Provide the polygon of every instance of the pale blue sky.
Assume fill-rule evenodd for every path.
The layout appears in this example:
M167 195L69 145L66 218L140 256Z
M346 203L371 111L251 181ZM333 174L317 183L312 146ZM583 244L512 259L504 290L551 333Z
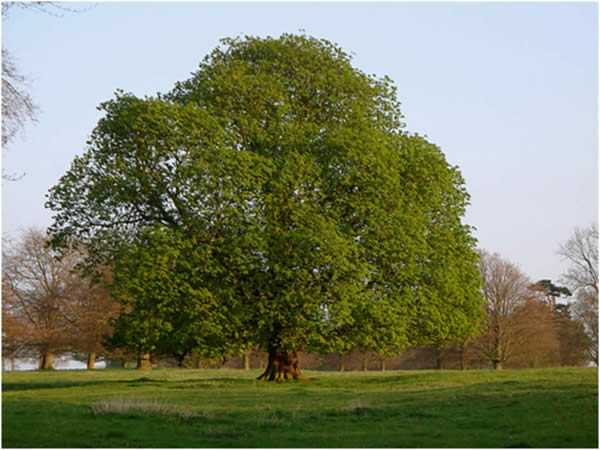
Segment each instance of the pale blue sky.
M50 213L44 209L44 194L67 168L75 155L83 153L86 139L100 116L95 108L118 88L140 95L168 91L176 81L185 79L222 37L250 34L264 36L305 30L307 34L332 40L355 54L354 64L365 72L389 76L396 82L408 130L423 133L442 148L450 162L460 166L473 199L465 221L476 227L480 246L514 260L533 279L558 277L565 267L555 252L560 242L567 239L575 226L587 226L598 217L598 117L597 4L591 3L209 3L101 3L89 11L58 18L32 11L15 11L3 24L4 44L13 52L22 71L32 79L31 93L40 108L39 121L3 155L4 171L27 173L18 183L3 183L3 232L15 236L22 227L49 225Z

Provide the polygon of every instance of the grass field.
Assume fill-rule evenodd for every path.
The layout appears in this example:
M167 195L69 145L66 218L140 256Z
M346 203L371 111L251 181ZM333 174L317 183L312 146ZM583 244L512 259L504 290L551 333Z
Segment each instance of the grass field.
M253 380L259 371L225 370L186 370L166 369L144 372L129 370L5 373L2 380L2 447L598 447L598 408L597 369L561 369L486 371L419 371L348 373L304 372L305 380L278 384Z

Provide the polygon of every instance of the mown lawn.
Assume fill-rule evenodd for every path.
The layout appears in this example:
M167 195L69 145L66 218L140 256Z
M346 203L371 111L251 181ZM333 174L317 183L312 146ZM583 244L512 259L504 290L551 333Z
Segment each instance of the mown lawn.
M144 372L129 370L5 373L2 380L2 447L473 447L598 447L598 397L596 369L562 369L486 371L419 371L348 373L304 372L305 379L297 382L272 383L255 381L258 371L226 370L187 370L167 369Z

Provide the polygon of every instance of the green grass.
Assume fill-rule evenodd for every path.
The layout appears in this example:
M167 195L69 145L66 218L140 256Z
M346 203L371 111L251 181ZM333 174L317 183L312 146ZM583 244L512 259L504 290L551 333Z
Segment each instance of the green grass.
M185 370L167 369L144 372L129 370L5 373L3 377L2 444L6 447L313 447L598 447L598 397L596 369L561 368L557 369L488 371L418 371L350 373L305 372L303 381L278 383L255 381L258 371L226 370Z

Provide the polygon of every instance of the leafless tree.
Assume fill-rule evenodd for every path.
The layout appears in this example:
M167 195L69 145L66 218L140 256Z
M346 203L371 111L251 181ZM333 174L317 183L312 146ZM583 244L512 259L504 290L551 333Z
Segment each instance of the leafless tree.
M574 317L572 311L574 304L559 304L555 311L555 324L559 339L559 345L560 365L565 366L581 366L586 364L589 360L590 336L586 333L585 328L582 322Z
M19 132L23 130L27 122L31 121L35 121L37 108L33 101L29 92L29 87L26 77L18 70L13 57L9 50L2 46L2 114L3 118L2 123L2 145L4 149L11 142ZM41 9L49 7L44 4L46 2L2 2L2 19L6 20L10 12L15 8L24 9L28 8L33 9ZM3 178L11 178L7 174Z
M569 240L560 246L558 253L570 264L567 270L563 275L562 281L570 287L575 296L575 303L572 309L573 315L583 323L584 327L590 338L589 358L598 365L598 231L596 223L584 229L576 228Z
M16 361L17 358L28 357L32 356L30 347L28 345L28 328L26 324L13 309L11 301L7 299L7 290L3 288L2 317L2 350L3 368L9 367L5 362L10 362L10 369L15 371Z
M27 78L20 72L10 51L2 46L2 133L1 142L4 149L12 142L17 135L24 130L25 126L28 122L35 122L38 108L32 99ZM60 18L65 12L76 13L97 6L93 4L84 9L71 8L62 3L46 1L36 1L34 2L2 2L2 17L3 21L8 18L10 12L16 9L26 9L39 11ZM6 180L14 180L20 177L3 172L2 177Z
M485 307L486 321L483 333L475 344L481 355L489 361L495 369L500 369L507 360L509 360L524 339L517 313L524 306L529 294L528 287L531 283L515 264L503 259L499 255L480 251L480 269L484 283L483 291L486 302Z
M2 3L2 16L6 17L12 9L24 9L33 10L57 17L62 17L64 13L80 13L96 7L98 3L93 3L81 8L74 8L63 2L45 1L21 1L15 2L7 1Z
M87 354L87 369L95 369L96 358L100 354L106 354L103 344L103 338L111 332L110 320L119 313L119 304L110 294L108 287L111 275L110 270L106 269L97 274L99 279L81 276L75 279L69 290L69 298L66 304L65 315L70 325L69 330L71 337L70 341L72 348L78 352Z
M68 324L66 313L68 301L68 287L72 282L75 258L68 256L59 261L46 245L46 235L39 230L31 229L24 234L21 239L3 246L3 301L7 306L11 317L18 322L26 333L23 337L30 348L37 350L41 358L40 369L52 368L55 353L67 347L69 343Z
M514 325L515 331L518 335L519 344L514 350L509 363L511 367L547 367L560 365L560 349L559 334L554 312L552 305L547 303L545 298L541 299L537 296L530 296L515 314Z
M593 290L598 292L598 231L596 223L585 229L575 228L572 237L559 247L558 254L568 261L570 265L568 269L563 276L563 282L568 285L574 290L583 288Z
M16 135L22 130L28 121L35 121L36 106L34 104L28 91L27 80L18 70L12 57L7 49L2 48L2 141L3 148L13 140Z
M103 351L102 343L103 337L109 330L109 321L118 311L118 305L109 294L105 284L82 274L77 268L82 259L82 253L73 249L58 256L47 244L47 236L42 230L30 229L18 240L5 243L3 250L2 270L3 274L3 315L4 325L8 325L6 337L14 350L25 349L35 352L40 356L40 369L51 369L55 354L61 352L84 352L88 354L88 368L94 368L96 355ZM101 275L107 277L111 274L107 271Z

